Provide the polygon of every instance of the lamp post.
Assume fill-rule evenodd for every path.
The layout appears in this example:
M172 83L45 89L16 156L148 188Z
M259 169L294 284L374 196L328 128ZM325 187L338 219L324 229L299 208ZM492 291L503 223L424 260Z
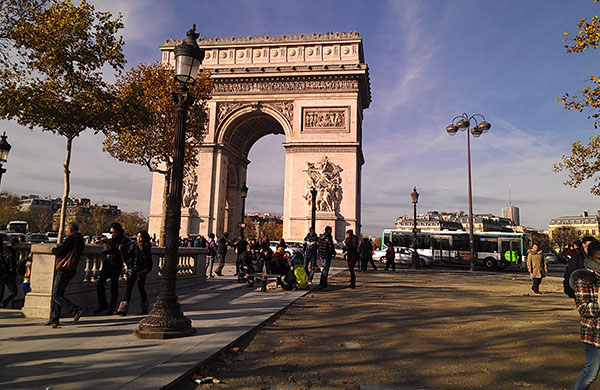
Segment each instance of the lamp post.
M8 155L11 148L11 146L7 141L7 136L5 132L4 132L2 136L0 136L0 179L1 182L2 175L6 172L6 169L1 165L6 162L7 162Z
M472 192L471 167L470 144L470 135L477 138L491 129L491 124L487 122L484 116L480 114L475 114L471 116L465 113L454 118L453 117L452 123L446 127L446 130L449 135L454 136L459 131L466 131L471 125L471 121L475 122L474 125L467 133L468 183L468 198L469 212L468 216L469 228L470 254L470 270L475 271L474 239L473 230ZM478 116L481 120L481 123L477 121Z
M316 230L316 200L317 190L313 187L310 191L312 199L311 208L311 227Z
M244 184L241 189L242 208L241 213L240 234L242 235L244 234L245 222L245 202L247 197L248 191L248 187Z
M411 200L413 204L413 243L412 264L412 268L415 269L419 268L419 256L417 250L417 214L416 212L419 195L416 188L415 186L411 194Z
M188 336L195 332L191 325L191 321L182 313L176 293L176 286L181 208L184 167L185 137L188 107L195 101L189 93L187 85L193 85L198 74L200 65L204 57L204 50L199 48L196 41L199 35L195 31L195 24L192 29L187 32L187 38L179 45L175 47L175 78L180 84L178 92L173 94L176 105L176 121L173 151L173 159L172 174L167 201L165 228L165 259L161 270L162 278L160 292L150 314L139 322L138 327L134 332L137 337L152 339L165 339Z

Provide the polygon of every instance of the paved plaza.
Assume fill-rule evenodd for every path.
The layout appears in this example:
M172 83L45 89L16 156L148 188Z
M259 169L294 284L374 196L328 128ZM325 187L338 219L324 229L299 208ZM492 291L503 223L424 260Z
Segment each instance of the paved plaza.
M38 320L22 318L18 311L0 310L0 389L152 389L191 390L196 388L195 376L217 378L221 383L201 385L200 389L490 389L571 389L583 363L583 350L578 333L578 317L571 300L562 293L561 277L544 278L541 297L530 294L530 280L525 274L433 270L357 273L359 286L354 290L346 288L347 274L343 272L332 278L332 290L287 292L273 290L263 293L236 283L232 277L208 280L205 284L180 293L180 301L197 332L193 337L162 341L136 339L131 333L142 316L85 316L76 327L66 322L58 330L40 326ZM227 265L227 273L232 274L232 267Z
M306 291L285 292L280 289L263 293L237 283L232 275L224 278L210 279L200 286L179 292L181 305L196 331L194 336L163 341L138 339L131 333L143 316L136 315L120 316L84 316L77 325L70 325L70 318L65 318L58 329L40 326L41 320L24 318L18 310L0 310L0 389L24 389L33 390L50 388L54 390L109 389L158 389L170 383L260 324L306 293ZM228 275L233 274L233 266L227 265L224 272ZM132 302L132 312L136 313L139 307L137 302Z

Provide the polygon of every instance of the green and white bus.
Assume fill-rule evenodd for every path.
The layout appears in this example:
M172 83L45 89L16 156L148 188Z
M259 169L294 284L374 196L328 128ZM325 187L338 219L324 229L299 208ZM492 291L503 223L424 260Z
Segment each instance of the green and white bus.
M510 266L525 267L526 252L530 245L530 235L526 233L484 232L482 233L474 233L474 239L476 264L483 266L487 269L500 269ZM435 263L462 264L468 265L470 256L469 233L464 231L421 231L417 232L416 248L418 253L431 257ZM388 241L395 247L413 247L413 230L384 229L382 235L382 244L385 248Z

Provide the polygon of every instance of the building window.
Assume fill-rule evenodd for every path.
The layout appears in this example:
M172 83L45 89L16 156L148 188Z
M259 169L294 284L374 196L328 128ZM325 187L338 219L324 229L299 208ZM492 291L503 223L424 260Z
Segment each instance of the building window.
M594 229L593 231L592 229L591 234L593 236L596 234Z

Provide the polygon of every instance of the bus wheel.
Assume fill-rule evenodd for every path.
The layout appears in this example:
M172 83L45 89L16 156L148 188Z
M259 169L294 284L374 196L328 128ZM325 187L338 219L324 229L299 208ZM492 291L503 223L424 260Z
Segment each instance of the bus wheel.
M489 257L484 260L484 265L486 269L491 270L495 270L497 266L496 260L493 258Z

